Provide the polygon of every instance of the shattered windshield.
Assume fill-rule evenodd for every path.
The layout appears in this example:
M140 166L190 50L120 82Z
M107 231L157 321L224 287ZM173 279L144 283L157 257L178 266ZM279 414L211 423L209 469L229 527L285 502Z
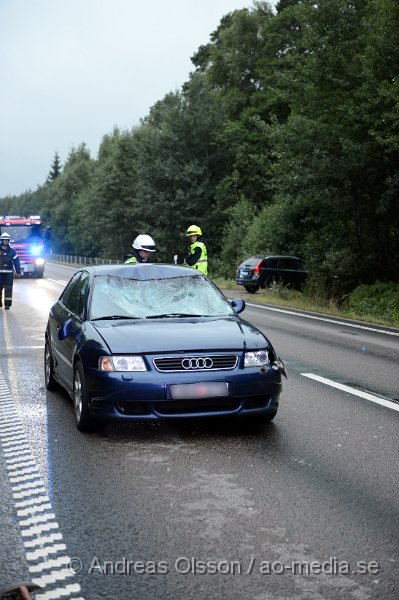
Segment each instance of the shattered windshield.
M232 308L220 292L204 277L196 275L164 279L142 280L129 279L113 276L99 276L95 278L91 304L91 319L112 318L159 318L199 316L230 316L235 314Z

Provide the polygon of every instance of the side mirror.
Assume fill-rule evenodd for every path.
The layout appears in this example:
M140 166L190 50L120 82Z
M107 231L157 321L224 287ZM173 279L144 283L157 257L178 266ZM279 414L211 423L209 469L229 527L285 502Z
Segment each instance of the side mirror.
M58 338L61 342L72 334L73 326L73 324L72 319L68 319L63 325L60 329L58 333Z
M244 300L240 298L237 298L230 301L231 305L237 314L241 313L245 308L246 306L246 304Z

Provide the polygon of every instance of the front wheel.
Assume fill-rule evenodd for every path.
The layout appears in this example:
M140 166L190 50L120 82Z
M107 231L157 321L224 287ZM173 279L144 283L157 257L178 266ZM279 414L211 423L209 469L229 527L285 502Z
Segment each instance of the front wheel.
M83 367L81 362L77 362L74 369L73 396L73 401L75 420L78 430L84 432L91 432L97 430L97 422L91 415L89 409L85 377Z
M245 290L249 293L254 293L258 291L259 287L260 286L255 285L253 286L244 286Z
M44 365L45 385L47 390L52 391L56 390L60 387L58 383L54 377L54 372L53 361L50 347L50 343L47 339L45 343L44 361Z
M267 413L250 416L245 417L250 423L256 427L257 426L261 426L266 424L272 421L275 417L277 413L277 408L272 411Z
M270 422L275 418L278 409L277 408L272 411L266 414L259 415L259 421L265 423Z

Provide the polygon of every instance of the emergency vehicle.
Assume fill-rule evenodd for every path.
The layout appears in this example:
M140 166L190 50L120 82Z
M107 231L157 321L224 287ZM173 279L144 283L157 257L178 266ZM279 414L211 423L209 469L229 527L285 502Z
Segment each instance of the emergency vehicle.
M10 236L10 242L12 246L17 252L19 256L21 269L21 274L39 278L43 277L45 262L45 254L44 241L42 233L42 219L37 215L26 217L13 215L11 216L0 216L0 234L7 232Z

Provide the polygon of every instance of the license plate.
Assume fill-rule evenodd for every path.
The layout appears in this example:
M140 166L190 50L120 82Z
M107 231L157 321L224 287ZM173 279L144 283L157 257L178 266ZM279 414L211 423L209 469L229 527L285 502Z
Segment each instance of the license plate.
M243 270L241 270L240 273L240 277L247 277L249 275L249 271Z
M204 382L206 383L182 384L174 384L169 386L171 397L174 400L210 398L224 396L228 396L228 384L225 382Z

